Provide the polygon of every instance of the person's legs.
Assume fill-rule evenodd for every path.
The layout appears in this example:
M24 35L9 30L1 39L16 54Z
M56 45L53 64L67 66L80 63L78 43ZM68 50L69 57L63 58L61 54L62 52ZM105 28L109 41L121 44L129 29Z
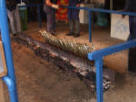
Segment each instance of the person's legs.
M56 17L55 19L55 11L51 10L51 11L47 13L47 32L51 32L49 33L54 34L55 32L55 25L56 27L55 21Z
M74 31L74 23L73 19L69 19L69 27L70 33L73 33Z
M47 14L47 32L51 32L52 24L51 14Z
M55 33L56 25L56 14L55 9L52 13L52 17L53 21L52 31L54 31Z
M14 35L15 34L17 33L15 27L14 15L14 11L11 11L7 10L9 20L11 31Z
M71 19L69 19L69 33L65 35L71 36L74 35L74 21Z
M75 37L81 36L80 35L80 23L78 19L76 19L75 21L74 19L75 27Z
M129 17L129 21L130 33L129 40L136 39L136 17L132 16Z
M128 58L128 70L132 72L136 72L136 48L131 48L129 49Z
M74 22L72 18L72 16L73 12L72 14L73 10L72 9L68 9L68 16L69 28L69 33L65 35L71 36L74 35Z
M21 31L21 25L19 12L18 7L17 5L15 12L15 17L16 25L16 29L17 33L20 33Z
M80 36L80 27L79 14L79 10L75 10L74 13L73 17L74 21L75 31L74 37L76 37Z
M136 48L131 48L129 49L128 60L128 70L132 72L136 72ZM131 40L136 39L136 17L129 17L129 21L130 31L130 35L129 40Z

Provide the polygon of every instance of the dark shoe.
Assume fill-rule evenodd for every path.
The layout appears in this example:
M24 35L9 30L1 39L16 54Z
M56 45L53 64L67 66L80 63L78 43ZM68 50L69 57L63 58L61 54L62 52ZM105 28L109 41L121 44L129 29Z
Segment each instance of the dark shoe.
M79 34L74 34L74 37L79 37L81 35Z
M17 34L24 34L21 32L17 32Z
M54 32L50 33L54 36L56 36L56 33Z
M13 37L16 37L17 35L17 33L13 34Z
M73 36L75 34L71 33L69 33L65 35L69 36Z

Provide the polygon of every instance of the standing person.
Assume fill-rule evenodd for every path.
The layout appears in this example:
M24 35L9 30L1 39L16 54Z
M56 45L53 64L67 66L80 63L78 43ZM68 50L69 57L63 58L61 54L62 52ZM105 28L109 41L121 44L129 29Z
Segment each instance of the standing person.
M55 35L55 27L56 25L55 26L56 20L55 16L56 10L57 9L60 7L57 5L57 0L45 0L44 10L47 16L47 32L52 33L50 34Z
M128 40L136 39L136 16L129 16L129 21L130 31L130 35ZM126 0L125 11L129 12L133 12L136 13L136 0ZM124 16L123 15L123 17L124 17Z
M136 72L136 48L130 48L129 51L128 68L129 71ZM136 39L136 16L129 16L129 22L130 32L129 39L127 40L131 40ZM136 0L127 0L126 2L125 11L132 12L136 13Z
M72 8L68 9L68 14L69 26L69 30L70 30L68 34L65 35L72 36L73 35L75 37L79 37L80 35L80 26L79 15L79 11L81 10L76 9L72 9L74 8L70 9ZM82 1L84 0L69 0L69 6L76 7L80 7L80 3L84 2ZM74 33L74 29L75 27L75 31Z
M15 0L6 0L7 8L7 12L9 20L11 31L13 35L15 35L21 33L21 26L19 12L17 4L17 1Z

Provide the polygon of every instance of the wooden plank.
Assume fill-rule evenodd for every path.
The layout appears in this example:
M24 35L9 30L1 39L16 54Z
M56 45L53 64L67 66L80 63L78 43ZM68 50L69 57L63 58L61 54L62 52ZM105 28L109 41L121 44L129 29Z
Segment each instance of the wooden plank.
M7 74L7 70L5 57L2 43L0 40L0 77L2 77L6 75Z
M3 87L3 83L1 79L0 82L0 102L5 102L4 94Z

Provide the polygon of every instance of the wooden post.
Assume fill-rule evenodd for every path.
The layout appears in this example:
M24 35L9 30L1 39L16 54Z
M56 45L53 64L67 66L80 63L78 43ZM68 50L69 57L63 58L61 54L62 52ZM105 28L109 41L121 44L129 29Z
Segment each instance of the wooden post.
M0 102L5 102L4 95L3 87L3 83L1 79L0 80Z

